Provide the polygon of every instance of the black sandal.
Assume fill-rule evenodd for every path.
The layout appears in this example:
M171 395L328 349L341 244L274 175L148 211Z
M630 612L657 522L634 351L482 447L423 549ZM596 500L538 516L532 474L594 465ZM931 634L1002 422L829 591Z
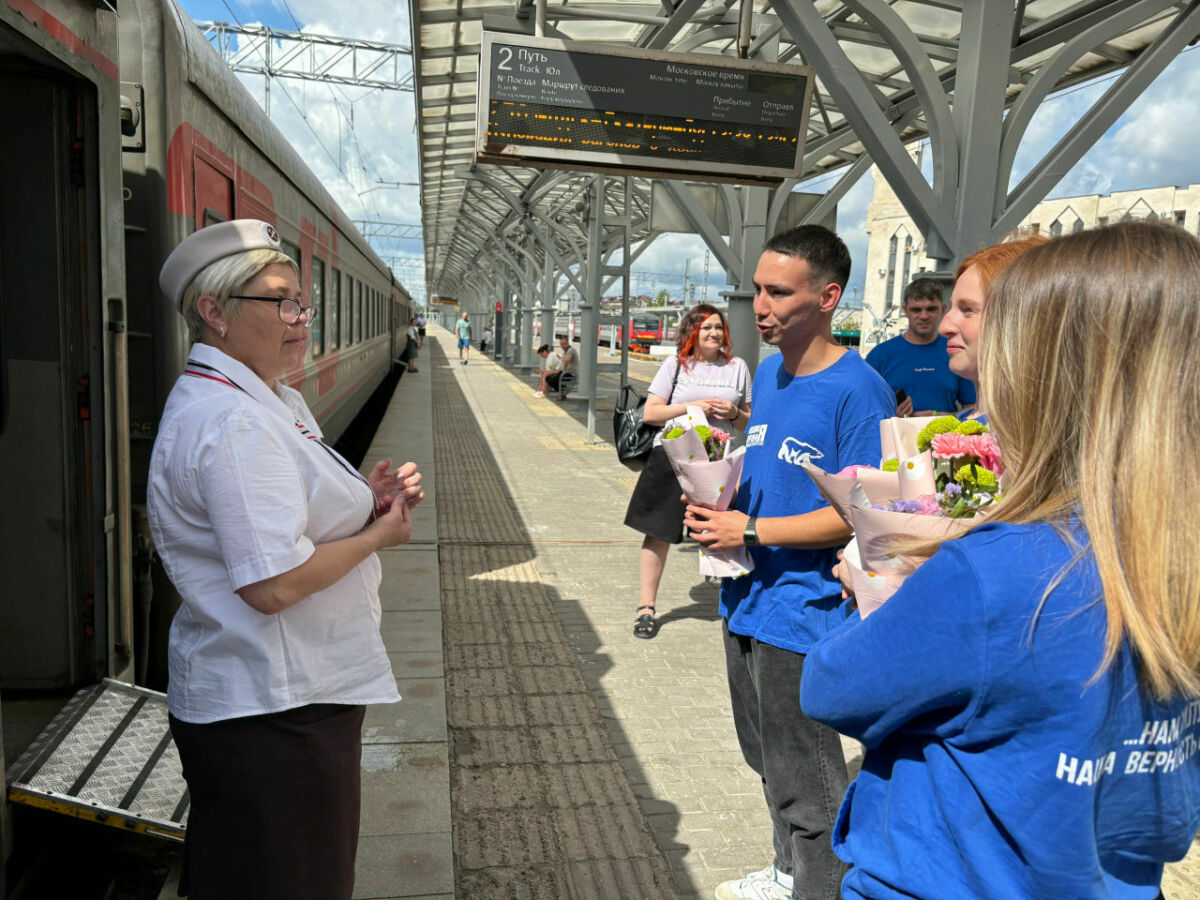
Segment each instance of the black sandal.
M641 612L641 610L649 610L652 612L640 614L636 616L633 632L634 636L643 639L652 639L657 633L658 627L654 615L655 606L642 605L634 612Z

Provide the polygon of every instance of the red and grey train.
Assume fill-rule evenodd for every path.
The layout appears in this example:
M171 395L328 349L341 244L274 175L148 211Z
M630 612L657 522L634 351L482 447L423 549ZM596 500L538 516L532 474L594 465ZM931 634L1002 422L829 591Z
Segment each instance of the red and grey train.
M0 144L0 499L0 703L9 704L32 691L64 691L108 677L154 684L175 602L170 586L152 561L142 512L147 468L158 416L188 351L183 321L157 288L157 274L165 257L186 234L214 221L251 216L272 222L300 268L304 294L316 312L308 355L287 381L302 391L332 443L393 366L412 310L410 296L173 0L118 0L88 0L0 0L0 105L6 134Z

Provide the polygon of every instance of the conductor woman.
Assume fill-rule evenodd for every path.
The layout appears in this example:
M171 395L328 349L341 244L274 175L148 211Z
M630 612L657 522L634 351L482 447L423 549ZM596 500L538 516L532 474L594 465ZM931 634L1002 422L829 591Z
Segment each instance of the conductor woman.
M390 470L390 460L377 464L367 480L322 441L320 429L300 394L279 380L303 361L312 311L304 303L294 263L282 252L274 227L256 220L237 220L203 228L182 242L164 264L159 284L184 316L193 343L184 373L170 392L153 450L148 487L148 508L154 543L182 603L170 629L168 707L190 800L183 885L191 898L350 898L352 891L359 818L361 730L365 704L400 700L379 630L381 566L374 551L405 542L411 535L410 507L424 498L414 463Z

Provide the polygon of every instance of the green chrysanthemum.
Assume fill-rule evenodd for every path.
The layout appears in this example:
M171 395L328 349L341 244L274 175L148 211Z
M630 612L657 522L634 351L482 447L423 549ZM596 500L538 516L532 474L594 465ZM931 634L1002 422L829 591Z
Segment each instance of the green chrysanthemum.
M662 439L675 439L681 437L684 433L685 430L681 427L675 426L662 435Z
M939 434L957 431L960 423L955 416L942 416L936 418L921 430L917 438L917 449L922 452L930 448L933 437Z
M706 426L695 426L695 432L702 442L708 442L712 435L711 429Z
M958 432L965 435L971 435L984 433L988 430L987 426L977 420L968 419L960 423L957 429Z
M893 472L898 472L899 466L899 458L891 458L882 462L881 469L882 471Z
M980 490L994 490L998 488L998 482L995 473L981 466L968 464L961 467L955 475L955 479L959 484L970 485Z

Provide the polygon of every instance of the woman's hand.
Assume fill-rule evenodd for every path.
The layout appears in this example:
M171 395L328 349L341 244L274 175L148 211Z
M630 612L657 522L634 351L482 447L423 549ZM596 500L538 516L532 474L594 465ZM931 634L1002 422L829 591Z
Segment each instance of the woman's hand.
M722 420L731 421L738 415L738 407L730 401L715 398L707 402L711 413L706 412L706 415L714 416Z
M383 549L405 543L411 539L412 529L412 518L409 504L392 502L389 509L368 526L367 530L376 545L376 549Z
M684 521L691 537L707 549L725 549L743 546L743 537L749 516L744 513L733 510L719 511L692 504L688 505Z
M422 477L414 462L408 462L393 471L389 470L393 460L389 458L376 464L368 476L368 480L380 509L385 510L390 508L394 499L398 496L403 496L409 507L415 506L425 498L422 483Z

